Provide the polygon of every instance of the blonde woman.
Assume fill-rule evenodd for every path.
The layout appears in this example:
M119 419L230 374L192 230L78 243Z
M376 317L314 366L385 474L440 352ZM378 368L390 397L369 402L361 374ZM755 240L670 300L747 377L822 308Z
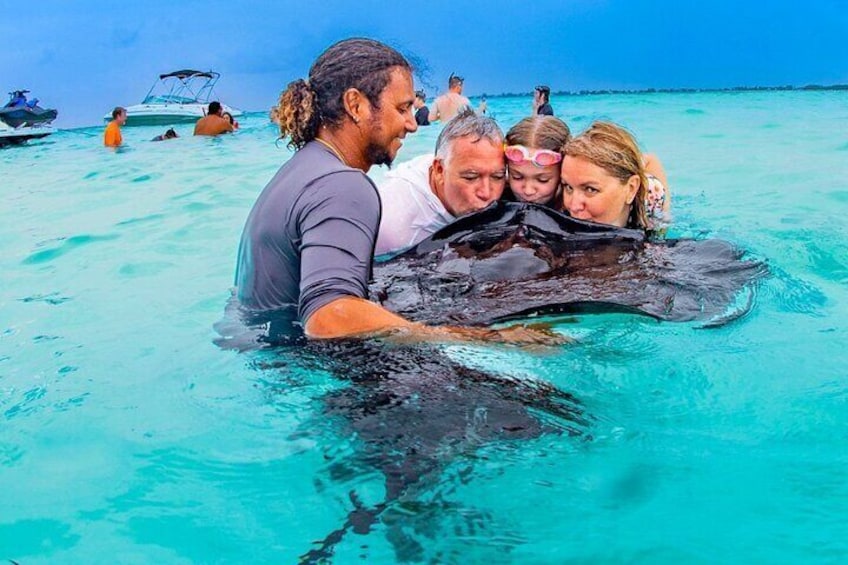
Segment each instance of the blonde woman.
M618 125L605 122L595 122L585 131L564 144L561 171L563 209L575 218L604 224L655 231L667 224L670 211L671 198L665 173L659 160L651 155L643 155L631 134Z

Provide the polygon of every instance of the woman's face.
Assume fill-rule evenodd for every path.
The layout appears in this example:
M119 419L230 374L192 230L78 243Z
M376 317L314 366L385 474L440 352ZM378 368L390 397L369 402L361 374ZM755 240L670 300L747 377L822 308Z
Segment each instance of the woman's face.
M561 170L561 180L563 184L563 193L562 197L563 207L574 218L622 227L626 226L631 207L639 187L639 175L632 175L626 182L622 182L602 168L581 157L567 155L563 160Z
M508 166L509 176L509 186L518 201L540 204L549 204L554 197L560 184L560 168L559 164L540 167L531 162L527 161L520 164L509 162Z

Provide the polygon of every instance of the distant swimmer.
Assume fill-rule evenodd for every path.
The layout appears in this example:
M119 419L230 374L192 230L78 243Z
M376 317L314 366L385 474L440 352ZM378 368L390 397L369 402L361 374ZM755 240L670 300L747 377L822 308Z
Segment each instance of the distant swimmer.
M238 130L239 129L239 125L238 121L235 120L231 113L227 112L223 112L222 116L232 125L234 130Z
M480 104L479 104L477 112L482 115L486 115L488 107L487 103L487 99L485 94L483 94L481 98Z
M533 113L535 115L554 115L553 109L549 102L550 94L550 87L543 85L538 85L534 90Z
M175 138L179 137L175 130L173 128L169 128L165 133L156 136L150 141L161 141Z
M595 122L585 131L568 141L563 148L564 156L561 168L561 180L563 189L562 208L573 217L578 219L623 227L657 231L667 226L670 212L671 198L664 169L658 159L652 155L643 155L631 134L618 125L605 122Z
M429 114L429 109L426 105L426 94L420 90L415 92L415 100L413 106L415 109L415 117L417 125L422 126L430 125Z
M439 96L435 101L429 117L430 122L442 121L444 123L453 118L462 108L471 107L469 99L462 95L464 80L463 78L452 73L449 78L448 83L449 87L447 92Z
M104 133L104 145L108 147L119 147L122 143L121 127L127 122L127 110L122 107L116 107L112 112L112 119L106 127Z
M220 134L232 132L234 127L223 115L223 109L219 101L214 101L209 104L207 115L197 121L194 131L194 135L215 136Z

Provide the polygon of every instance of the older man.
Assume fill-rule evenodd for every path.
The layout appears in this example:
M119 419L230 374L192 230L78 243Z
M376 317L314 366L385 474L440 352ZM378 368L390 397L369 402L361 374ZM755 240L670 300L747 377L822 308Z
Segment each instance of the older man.
M373 250L379 224L381 204L375 185L365 174L374 164L391 164L406 134L417 129L412 110L414 95L410 65L396 50L370 39L350 39L331 46L313 64L307 80L292 81L282 95L278 115L282 135L290 136L290 145L297 150L262 191L247 220L241 240L235 281L240 304L257 324L268 327L269 338L297 335L299 327L309 338L333 338L402 330L405 336L423 339L479 339L530 343L551 342L551 336L524 329L434 328L411 322L367 300ZM501 187L504 180L501 154Z
M234 127L232 123L223 116L223 109L221 104L217 101L209 102L207 115L197 121L194 130L194 135L209 136L213 136L234 131Z
M409 248L455 220L459 216L480 210L500 198L506 183L505 159L503 151L504 137L496 122L490 118L476 114L469 108L465 108L446 126L438 137L435 155L424 155L402 164L397 170L388 172L384 180L378 187L383 207L382 217L375 251L377 255L394 254Z

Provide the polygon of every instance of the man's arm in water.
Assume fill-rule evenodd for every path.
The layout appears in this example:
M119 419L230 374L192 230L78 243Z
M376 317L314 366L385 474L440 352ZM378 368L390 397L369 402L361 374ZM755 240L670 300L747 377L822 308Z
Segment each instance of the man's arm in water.
M336 299L315 311L306 321L304 328L306 336L313 339L324 339L381 335L388 335L418 341L454 341L506 343L520 345L558 345L568 342L568 338L547 330L526 327L519 325L501 329L442 326L429 326L407 320L366 299L350 296Z

